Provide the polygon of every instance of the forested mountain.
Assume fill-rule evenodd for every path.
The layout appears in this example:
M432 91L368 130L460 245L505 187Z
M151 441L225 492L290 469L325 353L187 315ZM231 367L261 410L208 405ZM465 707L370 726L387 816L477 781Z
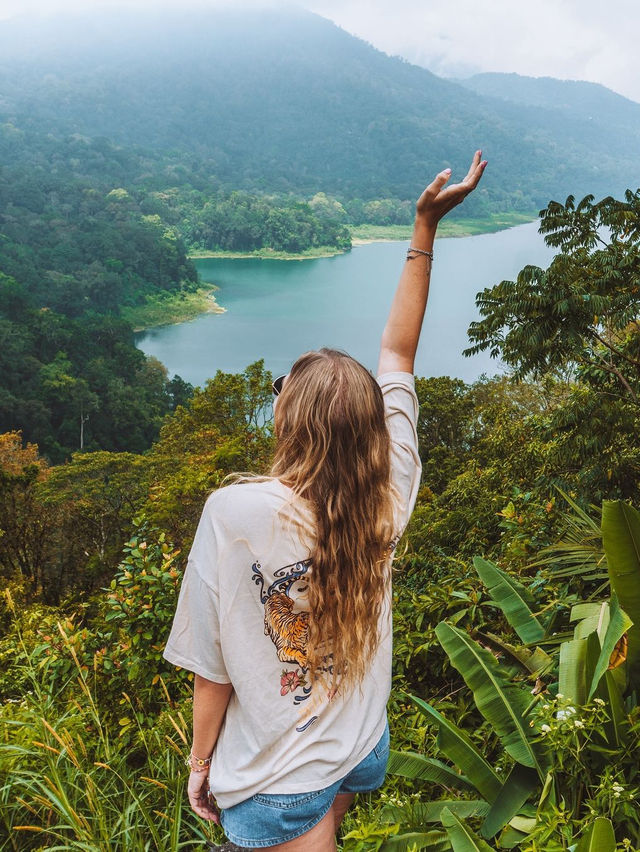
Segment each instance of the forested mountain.
M567 194L618 192L635 181L635 160L640 131L640 107L629 111L628 133L610 134L606 110L583 111L580 89L568 90L569 107L561 119L543 103L517 103L483 95L379 51L314 14L294 9L286 11L252 11L251 15L226 11L165 14L124 12L56 19L57 23L14 21L0 25L0 116L20 129L37 128L63 135L72 133L109 137L120 144L151 149L166 158L154 179L198 181L214 175L223 186L261 191L312 194L323 190L344 199L386 197L413 198L427 175L450 164L457 171L465 167L470 151L479 146L497 167L465 212L467 216L511 207L533 210ZM623 99L602 89L602 99L613 104Z
M562 80L549 77L530 77L512 73L482 73L458 82L479 94L527 106L557 111L566 120L588 121L595 127L608 127L612 135L618 130L627 130L637 144L640 121L640 104L614 92L599 84L584 81Z

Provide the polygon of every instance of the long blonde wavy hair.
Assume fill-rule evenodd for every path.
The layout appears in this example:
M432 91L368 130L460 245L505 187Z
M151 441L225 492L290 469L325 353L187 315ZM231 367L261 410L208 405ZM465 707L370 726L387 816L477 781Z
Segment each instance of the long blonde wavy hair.
M376 380L361 364L341 351L323 349L302 355L292 367L277 402L274 421L277 443L271 473L309 503L314 515L316 536L312 546L308 587L309 621L307 667L312 683L329 670L332 688L360 683L379 644L379 620L389 578L390 544L394 536L393 499L390 476L390 439L386 424L382 393Z

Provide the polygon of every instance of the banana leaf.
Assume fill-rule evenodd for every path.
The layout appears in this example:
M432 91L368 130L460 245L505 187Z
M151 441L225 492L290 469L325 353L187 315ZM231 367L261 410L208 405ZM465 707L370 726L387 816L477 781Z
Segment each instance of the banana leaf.
M539 818L543 816L546 812L552 812L556 805L556 794L553 775L550 771L545 778L542 791L539 800L536 815Z
M605 732L608 743L611 747L620 748L627 742L628 722L625 712L621 689L616 681L612 671L606 671L598 686L596 693L605 703L610 718L605 724Z
M390 837L385 840L380 848L380 852L421 852L426 849L430 852L451 852L451 845L447 835L443 832L434 830L426 832L410 832Z
M501 653L512 660L523 669L532 675L540 676L553 666L554 660L544 650L537 646L534 651L529 648L510 644L494 634L485 632L475 631L473 636L497 652Z
M632 507L621 501L603 501L602 528L603 540L612 590L616 593L620 606L633 622L634 626L629 630L628 637L629 642L627 659L630 684L635 685L640 683L640 513Z
M596 617L600 614L601 602L584 602L573 606L572 607L570 613L570 622L579 621L588 618Z
M517 815L510 820L509 825L514 829L524 834L528 834L534 830L537 824L537 819L534 817L526 817L521 815Z
M449 788L460 790L474 791L474 787L469 779L459 774L452 768L442 762L416 753L391 750L387 767L387 771L391 774L406 777L411 779L428 781Z
M491 848L485 841L480 838L449 810L445 808L442 813L442 823L447 831L453 852L491 852Z
M498 735L506 751L517 762L536 769L542 779L546 773L543 765L546 763L544 749L530 741L535 734L525 718L531 704L531 694L510 682L504 675L494 656L471 639L468 634L442 621L435 629L436 635L454 667L458 670L473 693L476 706Z
M558 692L576 705L583 705L586 701L586 671L587 649L587 639L573 639L564 643L560 646L559 665L559 679Z
M535 600L529 591L519 582L492 563L475 556L473 563L480 578L487 588L492 598L503 612L508 622L516 632L523 643L534 643L539 641L544 637L545 633L543 626L533 614L532 610L535 606Z
M508 826L500 836L498 844L498 849L520 849L522 844L526 838L527 834L516 830L513 826Z
M417 802L400 807L388 804L384 806L380 814L381 820L389 822L400 822L408 826L421 826L427 823L441 822L442 811L445 807L461 819L465 819L469 817L485 817L489 811L490 805L482 800L459 800L443 800L431 802Z
M628 615L621 609L615 592L611 599L609 607L609 622L605 633L601 640L601 650L595 668L587 696L588 700L592 698L601 679L607 670L614 648L623 635L631 628L632 622Z
M502 780L473 744L466 734L427 703L416 697L410 696L411 700L419 711L438 726L437 746L464 774L471 782L483 798L489 802L493 802L502 789Z
M409 832L387 838L379 848L380 852L423 852L423 850L429 850L429 852L451 852L451 846L446 833L436 830L427 832Z
M483 838L489 839L495 836L518 813L529 797L537 787L540 782L540 778L535 770L516 763L504 783L501 793L493 803L490 810L481 827L480 832Z
M598 817L589 827L581 839L577 847L576 852L615 852L617 847L614 830L611 822L608 818Z
M592 633L597 633L599 638L604 636L608 627L609 621L609 601L603 601L598 604L593 615L586 616L579 621L574 630L574 638L579 639L586 638Z

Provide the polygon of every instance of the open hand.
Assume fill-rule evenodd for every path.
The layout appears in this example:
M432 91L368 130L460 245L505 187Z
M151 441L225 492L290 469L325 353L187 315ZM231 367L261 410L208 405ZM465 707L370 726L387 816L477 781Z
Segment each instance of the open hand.
M209 790L208 772L197 772L191 771L188 782L188 796L190 804L194 812L203 819L220 824L219 811L214 799Z
M442 217L454 207L461 203L468 194L474 190L481 178L487 164L487 160L481 160L482 153L479 149L474 156L467 174L462 182L444 188L451 174L451 169L445 170L437 175L431 184L427 187L418 200L416 206L417 219L430 227L435 228Z

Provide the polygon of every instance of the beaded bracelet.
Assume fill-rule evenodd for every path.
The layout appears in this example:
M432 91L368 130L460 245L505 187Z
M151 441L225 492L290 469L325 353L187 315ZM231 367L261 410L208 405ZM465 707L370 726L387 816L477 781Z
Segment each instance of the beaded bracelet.
M212 761L211 757L204 759L196 757L191 751L189 755L186 759L185 763L193 772L203 772L209 769ZM196 766L193 766L195 762Z
M411 256L411 253L415 253L426 256L433 262L433 251L429 251L423 250L413 247L409 247L407 251L407 259L410 260L415 259Z

